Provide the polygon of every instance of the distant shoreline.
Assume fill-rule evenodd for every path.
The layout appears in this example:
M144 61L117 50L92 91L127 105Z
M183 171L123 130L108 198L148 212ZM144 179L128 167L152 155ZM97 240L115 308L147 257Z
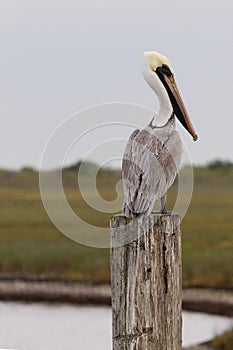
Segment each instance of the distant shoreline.
M59 303L67 303L81 305L111 306L111 290L109 284L76 282L70 281L63 281L35 280L17 279L13 280L8 278L0 279L0 301L40 302ZM183 310L220 315L231 317L233 316L233 291L198 288L183 289Z

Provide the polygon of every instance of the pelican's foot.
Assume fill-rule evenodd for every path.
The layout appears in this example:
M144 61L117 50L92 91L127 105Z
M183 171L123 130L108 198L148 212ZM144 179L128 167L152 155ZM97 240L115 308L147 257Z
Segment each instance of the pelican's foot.
M166 210L168 209L165 208L161 209L160 214L167 215L169 215L173 212Z
M151 214L156 214L165 215L169 215L173 213L171 211L163 210L165 209L158 211L152 211Z

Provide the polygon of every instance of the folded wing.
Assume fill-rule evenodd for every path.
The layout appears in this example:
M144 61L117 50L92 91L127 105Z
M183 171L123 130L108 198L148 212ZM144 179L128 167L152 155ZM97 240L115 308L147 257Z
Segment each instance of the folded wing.
M153 209L154 203L164 195L173 183L175 179L181 159L182 147L180 137L177 131L173 131L169 136L165 133L164 136L158 133L157 135L146 128L141 131L135 130L130 137L124 153L122 165L124 197L123 213L129 217L138 217L144 214L149 215Z

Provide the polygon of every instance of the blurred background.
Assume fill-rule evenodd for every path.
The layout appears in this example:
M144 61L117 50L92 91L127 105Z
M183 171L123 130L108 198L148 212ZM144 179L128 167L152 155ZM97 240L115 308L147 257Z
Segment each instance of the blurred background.
M39 192L39 169L43 171L58 169L61 165L57 159L56 148L46 169L40 167L43 150L49 138L59 125L76 113L93 105L112 102L121 102L142 105L153 111L159 110L157 98L144 82L140 69L140 56L143 51L155 50L169 57L174 69L177 82L200 140L194 144L186 132L178 127L190 155L194 173L194 189L190 207L182 222L183 244L183 288L208 288L221 290L229 296L233 287L233 237L233 154L232 150L233 72L232 22L233 5L230 0L207 0L203 1L177 0L134 2L129 0L113 2L99 1L35 1L21 0L20 2L1 0L0 5L1 50L0 65L1 116L2 124L0 170L1 213L0 218L0 285L12 281L65 281L82 282L108 285L110 280L109 261L109 249L97 249L78 244L61 234L51 222L44 209ZM63 169L63 186L70 206L83 220L97 227L107 227L111 214L102 213L90 207L81 196L77 183L77 175L81 160L90 147L88 140L65 163ZM114 200L116 196L116 184L121 178L119 163L101 167L102 158L97 156L90 159L86 164L86 181L92 181L92 174L98 166L96 185L100 195L106 200ZM177 181L168 194L168 208L172 208L176 198ZM145 125L150 121L137 116L137 123ZM9 284L2 294L2 298L13 291ZM109 115L109 122L116 122L114 115ZM114 143L106 152L114 152ZM4 331L1 339L6 339L8 332ZM87 193L90 198L95 194ZM123 118L127 123L127 115Z

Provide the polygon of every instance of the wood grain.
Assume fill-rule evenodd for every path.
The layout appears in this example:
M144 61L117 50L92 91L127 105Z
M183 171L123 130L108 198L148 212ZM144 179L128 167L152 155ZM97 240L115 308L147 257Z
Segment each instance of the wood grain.
M180 350L182 342L181 336L182 326L182 292L181 269L181 245L180 216L172 214L167 215L153 214L147 219L131 220L122 215L114 216L111 220L111 275L113 322L113 350Z

